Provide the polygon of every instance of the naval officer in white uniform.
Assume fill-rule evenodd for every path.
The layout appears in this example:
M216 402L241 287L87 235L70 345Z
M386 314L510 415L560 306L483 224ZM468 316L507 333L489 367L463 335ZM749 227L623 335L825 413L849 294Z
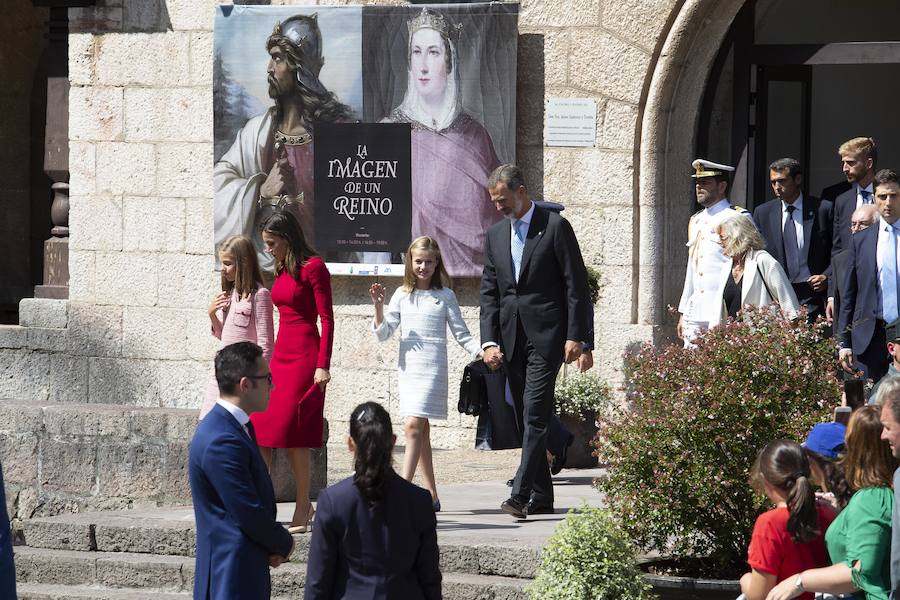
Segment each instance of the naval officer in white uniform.
M750 213L743 208L732 205L727 198L730 185L730 174L734 171L733 167L701 159L693 160L696 199L704 208L691 217L688 227L688 241L689 255L683 290L678 309L680 315L677 328L677 336L684 341L685 347L691 347L696 336L708 328L710 320L721 312L721 296L717 294L721 268L731 264L731 259L725 256L716 231L717 225L736 214L743 213L749 217Z

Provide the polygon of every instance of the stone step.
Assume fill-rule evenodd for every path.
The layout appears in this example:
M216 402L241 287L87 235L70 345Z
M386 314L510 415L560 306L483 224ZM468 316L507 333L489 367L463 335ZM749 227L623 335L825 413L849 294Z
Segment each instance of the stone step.
M47 584L17 583L17 592L18 600L189 600L193 595L189 592L174 593L168 592L158 592L150 590L127 590L97 587L93 586L72 586Z
M65 598L126 598L141 598L165 600L188 597L193 587L194 564L192 558L161 555L125 553L38 549L18 546L15 550L15 559L20 598L60 599ZM488 600L493 599L526 600L525 588L529 579L466 573L444 572L443 597L449 600ZM272 593L274 597L297 598L302 596L306 567L305 563L289 562L272 571Z
M99 553L117 553L163 555L178 557L193 557L195 550L195 534L193 520L187 517L166 519L166 515L181 514L176 511L148 511L133 515L121 512L113 513L83 513L31 519L24 522L24 538L28 547L55 550L95 551ZM475 532L463 537L456 531L451 537L439 524L438 539L441 551L441 567L444 572L465 573L531 579L539 562L540 544L512 540L487 543ZM311 535L295 535L295 548L291 556L292 562L301 563L306 561Z

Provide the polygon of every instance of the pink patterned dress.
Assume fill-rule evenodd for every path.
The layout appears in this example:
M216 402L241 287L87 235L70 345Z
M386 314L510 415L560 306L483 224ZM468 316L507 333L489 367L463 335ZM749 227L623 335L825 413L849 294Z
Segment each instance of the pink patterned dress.
M273 305L271 294L268 289L261 285L249 297L241 299L236 292L233 292L228 305L217 313L221 326L213 329L210 333L221 340L220 348L240 341L249 341L259 345L267 362L271 359L274 344ZM213 371L207 388L205 400L201 408L200 420L211 410L219 396L218 386Z

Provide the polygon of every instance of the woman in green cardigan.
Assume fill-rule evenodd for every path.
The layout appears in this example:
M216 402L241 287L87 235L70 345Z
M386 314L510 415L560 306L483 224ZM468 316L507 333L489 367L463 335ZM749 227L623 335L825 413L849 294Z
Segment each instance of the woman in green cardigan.
M881 440L880 406L870 405L860 408L852 414L846 433L846 453L841 460L847 482L854 492L847 506L835 519L826 532L825 539L832 566L806 570L784 580L771 590L765 600L787 600L798 596L805 592L821 592L833 594L851 594L858 600L888 600L890 585L890 573L891 519L893 506L892 475L896 465L888 444Z

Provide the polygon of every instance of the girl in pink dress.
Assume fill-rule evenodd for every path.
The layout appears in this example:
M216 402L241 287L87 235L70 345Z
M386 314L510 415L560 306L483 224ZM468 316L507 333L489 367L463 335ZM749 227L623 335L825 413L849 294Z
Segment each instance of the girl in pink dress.
M273 320L273 305L270 291L262 284L262 276L254 246L248 237L237 235L225 239L219 247L218 252L221 268L221 291L210 303L208 312L211 322L211 333L221 340L221 347L237 342L248 341L258 344L262 348L265 359L269 361L272 355L274 339ZM219 396L218 386L213 372L208 385L205 399L199 415L200 420L211 410Z
M323 261L309 245L295 216L286 210L278 210L265 220L261 229L261 236L276 265L276 277L272 289L272 298L279 311L279 329L270 365L274 385L267 410L251 416L263 459L271 468L272 448L286 448L296 484L296 505L289 531L293 533L306 533L314 513L309 497L310 487L310 448L320 448L323 442L323 417L325 388L331 377L329 372L334 332L334 324L330 275Z

